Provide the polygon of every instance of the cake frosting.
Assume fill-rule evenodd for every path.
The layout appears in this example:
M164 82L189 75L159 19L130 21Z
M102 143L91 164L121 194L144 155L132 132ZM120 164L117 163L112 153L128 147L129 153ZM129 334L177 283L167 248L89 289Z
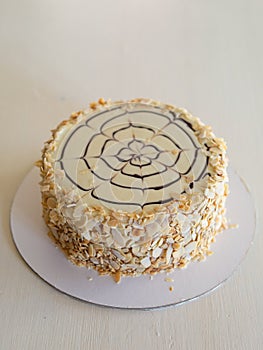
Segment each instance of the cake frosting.
M210 244L215 240L215 235L226 227L225 212L225 200L228 194L227 175L226 145L222 139L216 138L211 129L184 109L147 99L140 99L112 102L101 99L86 110L73 113L68 121L63 121L52 133L52 137L45 145L39 164L42 178L41 185L43 216L50 230L49 234L62 249L70 261L81 266L93 267L101 274L112 274L118 282L122 275L139 275L143 273L153 274L184 267L192 260L202 260L211 253Z

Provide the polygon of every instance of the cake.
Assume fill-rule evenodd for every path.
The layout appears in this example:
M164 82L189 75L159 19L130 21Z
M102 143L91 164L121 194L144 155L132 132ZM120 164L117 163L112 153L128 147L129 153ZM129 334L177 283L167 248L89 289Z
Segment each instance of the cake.
M165 104L149 99L139 99L112 102L101 99L97 102L91 103L88 109L73 113L68 120L62 122L52 133L51 139L45 143L41 160L37 163L40 168L43 217L49 229L49 235L65 254L68 260L77 265L95 269L101 274L108 274L113 276L116 282L120 281L121 276L138 276L142 274L154 274L165 271L170 272L176 268L185 268L190 261L201 261L211 254L210 247L217 234L226 228L225 209L225 202L228 192L226 146L223 140L215 137L211 129L184 109Z

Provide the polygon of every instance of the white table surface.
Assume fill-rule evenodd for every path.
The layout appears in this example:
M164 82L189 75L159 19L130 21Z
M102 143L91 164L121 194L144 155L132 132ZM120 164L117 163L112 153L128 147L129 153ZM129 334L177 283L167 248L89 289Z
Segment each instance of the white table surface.
M0 5L0 78L1 157L0 178L0 349L115 349L222 349L253 350L262 349L263 337L263 283L262 274L263 260L262 219L262 174L263 169L261 136L263 128L263 70L262 23L263 5L262 0L224 0L220 1L198 0L135 0L81 1L1 0ZM134 311L116 310L94 306L63 295L38 278L22 260L12 241L9 225L9 211L13 197L22 179L39 157L43 143L50 135L49 131L73 111L84 107L101 96L105 98L122 99L137 97L150 97L185 107L212 126L217 135L224 137L228 144L230 162L247 182L254 197L257 210L257 227L255 241L246 258L237 271L223 286L211 294L188 304L159 311Z

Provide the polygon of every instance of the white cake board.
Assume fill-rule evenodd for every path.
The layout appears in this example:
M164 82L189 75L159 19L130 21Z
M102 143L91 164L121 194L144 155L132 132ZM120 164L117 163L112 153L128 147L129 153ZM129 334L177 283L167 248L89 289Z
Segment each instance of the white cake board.
M217 236L217 240L211 247L214 254L208 257L206 261L190 263L186 269L180 270L178 269L168 275L174 282L164 281L167 276L164 272L155 276L151 279L146 275L134 278L130 277L122 278L121 284L116 284L110 276L99 276L96 271L82 267L78 267L69 262L64 255L53 243L47 235L47 229L41 215L41 208L40 189L38 183L40 179L38 169L34 168L27 174L15 196L11 211L10 223L14 241L17 248L23 258L36 274L58 290L69 295L88 302L104 306L133 309L149 309L180 304L201 296L213 290L229 278L245 256L253 239L255 228L255 212L252 199L244 183L233 170L229 169L230 187L230 194L227 200L227 216L233 224L238 223L239 229L230 229ZM174 287L173 291L169 290L170 285Z

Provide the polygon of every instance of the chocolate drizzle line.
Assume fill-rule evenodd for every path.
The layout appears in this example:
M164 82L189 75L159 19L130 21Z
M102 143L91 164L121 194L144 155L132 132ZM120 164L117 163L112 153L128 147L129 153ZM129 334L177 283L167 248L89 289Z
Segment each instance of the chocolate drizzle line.
M96 190L100 185L85 188L69 175L66 164L64 164L64 160L76 160L83 161L87 169L98 179L102 181L102 184L109 182L111 186L128 190L138 190L144 193L148 191L160 191L171 186L181 180L183 176L187 176L192 170L198 158L198 153L203 150L197 146L191 134L194 132L192 125L173 112L169 110L169 116L156 110L162 110L155 106L151 111L142 109L140 110L124 110L122 105L111 109L107 109L90 117L84 124L77 127L71 133L63 146L60 157L57 161L69 181L82 191L87 192L94 198L102 202L121 205L137 206L141 208L150 205L154 205L168 203L174 199L170 197L158 200L140 203L138 202L127 202L106 198L97 194ZM106 126L114 120L130 114L132 120L132 115L137 113L151 114L155 117L159 117L164 118L168 121L163 128L157 131L147 125L141 125L130 120L126 121L126 125L120 122L121 128L115 125L115 129L109 137L104 131ZM177 127L189 140L193 147L194 153L194 157L186 171L180 172L176 169L176 165L185 149L168 134L161 132L171 124ZM138 128L152 133L151 141L154 141L154 137L159 136L163 137L179 152L172 165L168 165L164 163L158 158L165 152L169 153L169 150L160 150L155 144L139 139L137 140L134 133ZM86 127L93 129L95 133L87 141L84 151L80 156L75 158L65 159L65 154L70 142L79 130ZM171 181L161 185L145 186L144 179L159 175L171 170L176 173L177 177ZM106 177L99 174L97 170L92 167L89 162L90 158L98 158L112 171L113 175ZM97 131L90 126L92 120L102 115L115 111L121 112L102 123L98 131ZM89 156L89 148L96 138L102 135L107 137L98 151L98 155ZM117 174L118 175L141 180L141 186L127 186L123 184L116 179ZM207 171L209 159L207 156L206 161L204 166L196 179L188 185L191 190L194 186L194 183L210 175ZM104 153L107 147L110 142L119 142L122 146L116 154L106 155ZM126 144L118 140L118 134L131 128L132 139ZM113 156L120 163L118 167L112 165L110 160ZM149 166L152 172L146 173L142 172ZM184 129L182 124L192 131L190 132ZM155 167L156 171L152 171ZM161 171L160 166L163 166ZM185 194L185 191L180 192ZM159 171L157 166L159 164Z

